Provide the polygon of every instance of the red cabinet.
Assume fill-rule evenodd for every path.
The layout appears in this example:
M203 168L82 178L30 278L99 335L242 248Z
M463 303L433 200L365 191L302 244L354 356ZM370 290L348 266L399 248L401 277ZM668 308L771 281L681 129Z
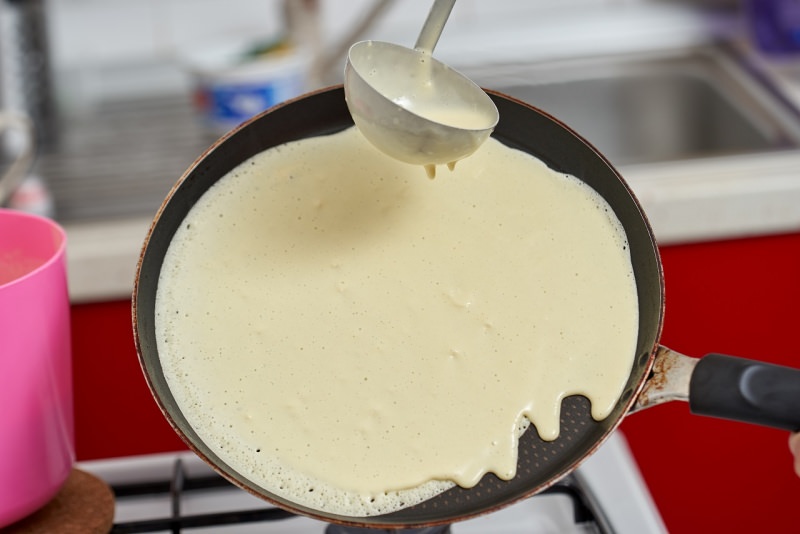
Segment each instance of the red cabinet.
M73 375L75 402L76 452L78 461L83 460L178 450L186 448L162 415L149 390L140 367L133 340L130 300L72 306Z
M630 416L621 425L671 533L702 532L783 533L800 532L800 523L795 508L800 502L800 479L793 474L787 432L691 415L685 403L671 403ZM794 342L800 330L800 233L711 243L662 247L665 276L666 310L662 344L691 356L701 356L710 352L721 352L800 368L800 346Z
M800 479L792 472L786 432L689 415L686 404L672 403L629 416L621 425L670 532L800 532L800 522L794 509L800 502ZM693 357L716 351L800 368L800 347L794 343L800 321L800 233L720 242L662 247L666 286L666 314L662 343ZM81 460L185 449L158 409L144 381L133 344L129 300L76 306L72 307L77 459Z

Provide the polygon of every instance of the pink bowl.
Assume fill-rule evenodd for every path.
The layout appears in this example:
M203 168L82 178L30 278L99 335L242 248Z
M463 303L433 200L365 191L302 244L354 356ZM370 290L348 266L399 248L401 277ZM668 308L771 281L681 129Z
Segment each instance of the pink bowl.
M24 517L39 509L55 495L69 476L74 462L74 433L69 308L65 259L66 237L64 231L52 220L11 210L0 209L0 528Z

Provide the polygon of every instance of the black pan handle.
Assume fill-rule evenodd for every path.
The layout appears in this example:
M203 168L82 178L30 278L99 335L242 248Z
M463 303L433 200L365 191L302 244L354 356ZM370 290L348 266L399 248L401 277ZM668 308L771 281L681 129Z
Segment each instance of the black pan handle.
M773 364L718 354L708 354L697 362L691 376L689 387L689 402L691 413L740 421L794 431L800 430L800 370Z
M691 412L696 414L751 423L793 431L800 431L800 370L783 366L718 354L710 354L698 359L681 354L659 344L655 351L652 370L630 410L634 412L669 401L680 400L689 402Z

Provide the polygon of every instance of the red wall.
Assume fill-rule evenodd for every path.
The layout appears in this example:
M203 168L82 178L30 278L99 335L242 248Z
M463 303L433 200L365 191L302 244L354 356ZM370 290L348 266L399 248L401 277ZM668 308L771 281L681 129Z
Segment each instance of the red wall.
M800 506L800 480L792 472L786 432L689 415L685 403L671 403L630 416L621 425L669 530L676 533L739 532L800 533L800 520L793 506ZM800 348L793 343L800 314L794 305L800 301L800 234L662 248L666 285L666 315L662 344L691 356L719 352L800 367ZM73 306L73 335L77 457L82 460L177 450L185 448L161 415L143 379L133 345L129 301Z

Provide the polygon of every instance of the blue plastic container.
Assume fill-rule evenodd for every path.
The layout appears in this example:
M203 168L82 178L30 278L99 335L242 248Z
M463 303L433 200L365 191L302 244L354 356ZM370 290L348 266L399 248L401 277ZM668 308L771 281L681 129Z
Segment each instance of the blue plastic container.
M755 46L764 53L774 55L790 55L800 53L800 0L745 0L744 5Z

